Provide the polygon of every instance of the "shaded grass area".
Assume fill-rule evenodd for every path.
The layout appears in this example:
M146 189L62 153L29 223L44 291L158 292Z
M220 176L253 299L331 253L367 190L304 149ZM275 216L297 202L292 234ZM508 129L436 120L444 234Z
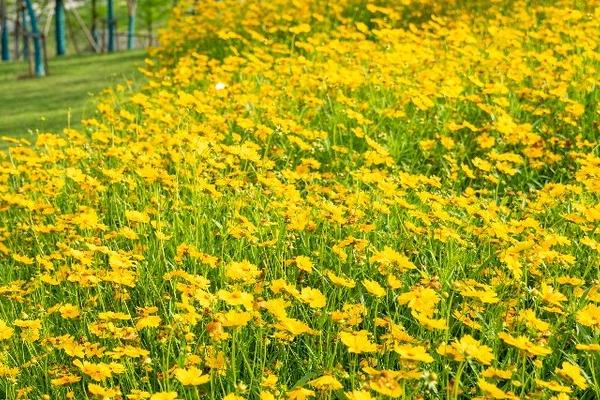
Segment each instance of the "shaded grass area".
M76 128L80 126L81 120L91 116L96 108L93 95L117 83L137 78L141 75L136 68L142 65L147 53L143 50L110 54L77 56L50 59L50 76L38 79L23 79L22 76L27 73L28 68L25 62L0 64L0 136L6 136L30 138L34 132L59 131L68 126Z

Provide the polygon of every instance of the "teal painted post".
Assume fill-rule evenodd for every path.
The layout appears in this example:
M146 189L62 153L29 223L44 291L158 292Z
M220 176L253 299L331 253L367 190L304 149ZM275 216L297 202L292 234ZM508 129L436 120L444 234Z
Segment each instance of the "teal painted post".
M34 54L34 61L35 75L40 77L45 75L45 69L43 59L42 50L41 35L38 28L37 24L37 20L33 6L32 0L24 0L29 18L31 26L31 35L33 36Z
M29 32L27 27L28 25L28 21L27 14L23 9L20 14L22 20L20 24L21 24L23 36L23 47L22 51L23 59L27 60L29 57L30 48L29 43L27 36Z
M55 25L56 47L56 54L59 56L64 55L66 52L65 24L65 15L64 0L55 0Z
M114 11L114 7L113 0L107 0L107 14L108 36L108 52L113 52L115 49L115 26Z
M1 36L0 40L1 52L1 57L2 61L9 61L10 59L9 38L7 9L6 0L0 0L0 16L1 20L0 22Z
M135 46L135 15L129 15L128 18L128 49L132 50Z

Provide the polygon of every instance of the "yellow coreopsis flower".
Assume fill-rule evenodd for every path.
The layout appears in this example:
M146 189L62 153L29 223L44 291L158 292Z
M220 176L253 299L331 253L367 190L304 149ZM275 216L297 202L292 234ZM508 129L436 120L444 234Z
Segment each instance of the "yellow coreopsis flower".
M416 346L409 344L405 344L401 345L397 345L394 347L394 351L399 354L402 360L413 361L428 363L432 363L434 360L432 356L428 353L425 347L421 346Z
M348 348L348 352L353 353L377 352L377 345L369 340L369 334L366 330L362 330L357 332L341 332L339 335L340 339Z
M600 344L595 343L593 344L577 344L576 347L578 350L589 351L600 351Z
M76 318L80 315L80 311L78 307L74 305L70 304L65 304L61 306L60 306L58 310L63 318L70 319Z
M137 211L133 210L128 210L126 211L125 212L125 216L128 221L139 223L149 223L150 221L150 217L144 212Z
M122 394L118 388L106 388L99 385L92 383L88 383L88 389L91 394L100 398L104 400L118 397Z
M525 336L521 336L515 337L505 332L498 333L498 337L506 343L519 349L531 355L536 356L544 356L552 353L552 350L544 346L533 343Z
M330 375L324 375L320 377L309 382L309 384L319 390L328 391L338 390L343 388L343 385L334 377Z
M561 385L561 384L555 381L545 381L538 379L536 379L536 385L543 387L554 392L565 393L572 393L572 389L568 386Z
M362 282L363 286L366 288L369 293L377 297L383 297L386 295L386 291L377 281L366 279L365 278Z
M91 378L96 381L103 381L111 377L113 372L109 364L101 363L96 364L86 361L76 360L72 363L81 370L81 372L87 375Z
M159 392L155 393L150 396L150 400L176 400L178 395L177 392L170 391L168 392Z
M512 393L506 392L497 387L497 386L482 379L479 379L478 384L479 388L488 396L494 399L498 399L515 400L519 398Z
M558 368L554 371L561 377L569 379L572 383L581 389L587 389L588 385L587 381L584 375L583 375L579 366L575 364L566 361L562 363L561 368Z
M494 356L491 348L482 344L471 336L469 335L465 335L459 340L455 340L451 345L443 344L438 347L437 352L441 355L446 355L451 357L458 361L463 361L466 359L472 359L476 360L484 365L489 365L494 358Z
M312 390L300 387L287 391L286 396L288 400L305 400L307 399L315 396L315 392Z
M203 373L199 368L195 367L191 367L187 369L181 368L175 369L174 373L176 378L182 385L186 386L190 385L194 386L199 385L206 383L210 381L210 376Z
M345 393L349 400L372 400L374 399L371 395L369 391L363 390L353 390L355 391Z
M371 379L369 382L369 388L378 393L382 395L387 396L392 398L396 398L401 397L404 393L402 386L398 381L399 377L399 373L394 371L383 370L385 371L376 371L372 374Z
M5 321L1 320L0 321L0 340L6 340L11 338L14 332L14 329L8 326Z
M600 306L593 304L588 304L577 312L576 318L579 323L588 327L598 330L600 330Z
M241 281L247 283L253 282L261 273L257 266L253 264L246 260L239 262L232 262L228 264L225 268L225 275L230 279L237 281Z
M377 252L371 257L371 261L381 264L383 266L392 266L396 268L401 271L412 269L415 269L416 267L407 257L390 248L386 246L382 251Z
M301 270L309 273L313 271L313 264L309 257L303 256L297 256L294 261L295 261L296 266Z
M339 276L332 272L333 271L328 270L327 272L326 270L326 275L331 281L334 285L340 286L348 288L354 288L356 284L354 280L352 279Z
M312 308L321 308L325 307L326 303L326 297L318 289L305 287L301 290L300 297L301 300L306 303Z

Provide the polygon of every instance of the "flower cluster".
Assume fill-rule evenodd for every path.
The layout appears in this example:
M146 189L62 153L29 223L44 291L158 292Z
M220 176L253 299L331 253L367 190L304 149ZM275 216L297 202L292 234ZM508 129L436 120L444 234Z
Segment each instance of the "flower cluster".
M85 130L65 129L62 134L40 133L35 143L11 147L0 155L0 307L0 388L7 398L190 399L339 399L412 398L547 399L600 398L600 156L598 150L600 119L600 1L511 1L346 0L180 1L144 69L144 83L117 85L101 96L96 117L85 121Z

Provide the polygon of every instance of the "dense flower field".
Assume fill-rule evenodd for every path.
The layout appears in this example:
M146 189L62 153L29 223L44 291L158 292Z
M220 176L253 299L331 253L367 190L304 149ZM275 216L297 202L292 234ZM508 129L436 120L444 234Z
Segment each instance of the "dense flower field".
M600 106L600 1L517 1L337 0L203 1L181 0L144 72L149 79L138 89L118 85L103 95L96 118L85 121L86 131L65 130L63 135L41 134L34 145L13 146L1 155L0 168L0 397L12 399L320 399L600 399Z

